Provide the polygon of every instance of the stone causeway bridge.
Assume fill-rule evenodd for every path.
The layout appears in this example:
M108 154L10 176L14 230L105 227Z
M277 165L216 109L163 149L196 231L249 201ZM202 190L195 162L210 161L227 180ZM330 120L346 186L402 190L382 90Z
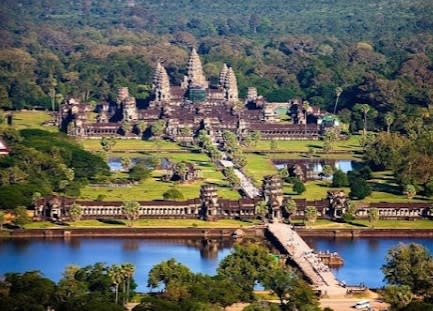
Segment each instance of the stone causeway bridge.
M320 259L300 236L289 225L280 223L268 224L267 229L274 241L280 244L279 246L288 254L291 259L300 269L307 279L309 279L315 289L320 290L321 294L332 297L339 296L345 296L347 289L335 276L326 265L322 263Z

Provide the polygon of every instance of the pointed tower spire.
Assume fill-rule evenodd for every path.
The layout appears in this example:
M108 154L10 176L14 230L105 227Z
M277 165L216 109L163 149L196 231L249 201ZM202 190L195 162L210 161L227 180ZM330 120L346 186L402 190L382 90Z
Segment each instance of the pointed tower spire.
M228 70L228 68L226 64L224 62L223 67L220 73L219 79L219 83L221 87L224 87L225 83Z
M224 86L226 95L226 99L230 101L235 102L239 100L237 82L235 74L232 68L230 67L227 72L227 73Z
M165 68L158 62L154 76L154 81L153 81L155 96L157 101L166 101L170 100L170 90L169 77Z
M200 58L195 49L196 48L193 48L191 54L188 64L188 81L190 85L195 85L207 88L207 82L204 75Z
M156 65L156 66L153 78L152 86L153 90L155 90L158 82L160 79L160 74L162 66L160 62L158 61Z

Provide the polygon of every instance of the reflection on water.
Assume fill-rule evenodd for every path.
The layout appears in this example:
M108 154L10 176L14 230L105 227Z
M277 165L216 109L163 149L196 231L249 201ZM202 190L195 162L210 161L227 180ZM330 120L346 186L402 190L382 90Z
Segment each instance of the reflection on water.
M136 266L135 278L138 284L138 291L146 291L147 275L152 266L164 260L173 258L186 265L194 272L199 272L212 275L216 270L220 260L229 253L233 245L233 241L229 239L214 240L190 239L165 239L161 240L133 238L73 238L68 240L58 239L28 239L0 240L0 274L7 272L21 272L35 270L40 270L46 276L56 281L60 278L66 266L70 264L85 266L99 262L103 262L109 265L129 262Z
M41 270L45 276L57 281L67 265L72 264L84 266L104 261L108 265L129 262L136 266L135 278L139 286L138 291L146 291L147 275L152 266L164 260L173 258L186 265L193 271L213 275L221 259L228 255L234 243L231 239L204 240L200 239L151 239L129 238L71 238L70 240L56 239L20 239L10 240L0 239L0 274L7 272L21 272L35 270ZM423 244L433 252L433 239L418 239L369 238L347 239L317 238L307 238L306 241L313 249L325 251L337 251L344 259L344 265L334 271L339 279L344 281L348 284L358 284L363 282L372 287L383 287L383 276L380 270L388 250L400 242L414 242Z
M403 239L391 238L360 238L352 239L340 238L336 239L330 238L305 238L306 242L314 249L324 251L328 250L332 251L336 251L341 255L344 260L344 265L336 269L333 269L338 279L344 281L348 284L356 285L363 282L370 287L376 288L384 286L383 275L380 269L385 260L385 257L389 249L397 245L401 242L406 243L419 243L425 246L433 253L433 239L423 238L407 238Z

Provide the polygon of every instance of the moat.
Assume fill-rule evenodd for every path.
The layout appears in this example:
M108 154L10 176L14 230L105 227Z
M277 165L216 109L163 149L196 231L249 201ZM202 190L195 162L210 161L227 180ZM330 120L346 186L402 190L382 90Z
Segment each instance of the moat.
M195 272L214 274L220 260L230 253L234 243L230 240L206 241L202 240L172 239L138 239L116 238L75 238L70 240L56 239L28 239L0 240L0 274L7 272L21 272L33 270L41 270L44 275L57 281L61 276L66 265L73 264L83 266L99 262L104 262L108 264L129 262L136 266L135 278L138 284L138 291L146 291L147 274L151 267L163 260L174 258L186 265ZM306 242L315 249L325 251L336 251L344 258L344 266L333 270L337 278L349 284L358 284L362 282L374 288L383 286L381 268L388 249L400 242L415 242L424 245L433 253L433 239L423 238L409 239L379 238L338 239L316 238L305 238Z

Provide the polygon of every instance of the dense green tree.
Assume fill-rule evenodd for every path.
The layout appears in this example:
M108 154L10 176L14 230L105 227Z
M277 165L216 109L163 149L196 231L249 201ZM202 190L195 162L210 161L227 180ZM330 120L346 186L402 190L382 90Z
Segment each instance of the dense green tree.
M414 243L406 244L401 243L389 250L385 260L385 263L382 267L385 279L389 285L407 285L415 295L426 295L431 297L433 294L433 257L425 247L419 244Z
M400 310L409 305L414 297L413 293L411 292L411 288L407 285L389 285L384 288L381 294L385 302L389 303L394 310Z
M240 286L243 290L245 294L245 299L251 299L251 296L255 283L264 281L269 271L274 267L275 263L272 258L268 253L267 250L260 246L253 244L241 247L242 246L235 246L232 253L226 257L221 261L217 270L217 274Z
M351 198L360 200L363 199L371 194L371 190L372 191L370 186L366 180L358 176L353 176L355 177L349 178L350 188L350 192L349 194Z
M143 181L151 177L152 170L149 168L148 168L141 164L136 164L135 166L130 169L128 175L131 180L139 182Z
M346 187L350 184L349 183L346 173L339 169L338 169L334 172L332 180L332 187Z
M172 282L189 282L193 279L193 275L189 268L178 262L173 258L166 261L164 261L152 267L148 275L148 287L156 288L162 283L166 290L168 285Z
M183 200L184 198L183 194L179 190L175 188L172 188L163 193L163 198L166 200Z
M295 179L293 183L293 191L297 194L301 194L306 191L306 190L305 186L301 180L297 179Z

